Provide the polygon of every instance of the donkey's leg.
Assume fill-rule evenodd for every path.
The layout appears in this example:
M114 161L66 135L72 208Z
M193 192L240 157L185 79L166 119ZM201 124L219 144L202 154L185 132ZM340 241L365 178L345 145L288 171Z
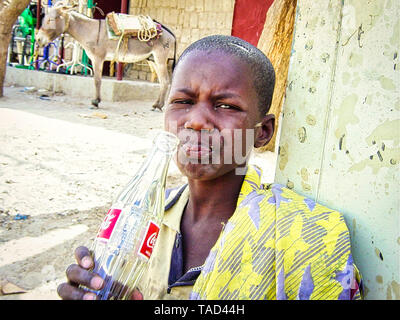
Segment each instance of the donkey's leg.
M167 60L164 56L160 57L154 54L154 65L160 85L160 90L159 95L157 101L152 105L153 109L157 109L162 110L163 106L164 106L170 83L170 76L168 71Z
M97 109L99 104L101 101L101 94L100 96L101 90L101 81L102 77L103 63L105 61L98 59L94 59L93 64L94 77L95 91L96 96L95 97L91 102L93 106L92 108Z

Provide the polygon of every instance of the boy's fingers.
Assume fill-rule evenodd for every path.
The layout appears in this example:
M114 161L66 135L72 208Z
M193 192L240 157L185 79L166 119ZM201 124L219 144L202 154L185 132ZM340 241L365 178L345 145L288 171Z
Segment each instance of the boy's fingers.
M79 265L86 269L89 269L93 267L94 265L94 263L89 250L87 247L81 246L75 250L75 257Z
M78 288L68 283L61 283L57 288L57 292L60 297L65 300L94 300L96 299L96 295L94 293L85 291L85 290Z
M131 295L131 300L143 300L143 296L141 292L137 289L134 289L134 290Z
M72 283L85 286L86 287L94 290L98 290L102 288L104 282L102 278L96 274L89 271L83 268L76 264L73 264L68 267L66 272L69 282Z

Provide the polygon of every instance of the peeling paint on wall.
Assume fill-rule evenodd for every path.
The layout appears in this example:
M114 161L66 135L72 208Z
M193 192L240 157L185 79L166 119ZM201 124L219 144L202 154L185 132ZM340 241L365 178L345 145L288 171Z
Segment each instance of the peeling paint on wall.
M398 282L394 281L392 281L387 287L387 300L400 300L400 285Z
M365 139L368 145L371 146L378 145L378 150L373 152L368 158L356 163L350 167L349 171L363 171L368 165L372 170L373 174L377 174L381 168L386 167L397 166L400 162L400 151L399 144L400 136L399 132L400 128L400 119L395 120L387 120L375 128L369 136Z
M284 170L286 165L288 161L289 155L289 148L287 143L285 144L280 146L279 149L279 166L280 170Z
M356 116L355 111L356 104L358 100L358 96L355 94L350 94L344 98L338 110L335 110L334 114L338 117L337 122L335 133L336 137L340 140L338 141L339 145L339 150L346 150L345 141L345 137L347 132L346 127L350 124L355 124L359 123L359 118Z

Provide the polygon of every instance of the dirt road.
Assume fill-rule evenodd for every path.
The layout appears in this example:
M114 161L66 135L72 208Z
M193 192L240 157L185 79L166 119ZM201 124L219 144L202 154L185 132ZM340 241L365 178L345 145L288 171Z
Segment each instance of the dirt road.
M150 110L153 101L103 102L99 111L89 109L88 101L65 95L57 95L21 87L5 87L5 97L0 98L0 287L9 293L16 292L23 288L24 293L0 295L0 299L58 299L55 287L65 279L65 268L74 261L73 251L78 245L91 245L99 224L113 199L141 164L157 131L163 128L163 112ZM264 181L269 182L273 179L275 164L275 153L254 154L252 161L263 167ZM168 186L180 185L185 182L172 162L167 182Z

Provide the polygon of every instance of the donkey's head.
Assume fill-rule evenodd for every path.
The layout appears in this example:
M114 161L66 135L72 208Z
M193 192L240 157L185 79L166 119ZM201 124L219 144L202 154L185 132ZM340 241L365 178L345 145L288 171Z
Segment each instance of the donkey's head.
M37 35L36 39L38 46L44 46L55 39L62 33L67 32L69 25L69 11L73 8L70 6L68 6L61 2L59 2L53 7L49 8L47 13L43 19L42 24Z

